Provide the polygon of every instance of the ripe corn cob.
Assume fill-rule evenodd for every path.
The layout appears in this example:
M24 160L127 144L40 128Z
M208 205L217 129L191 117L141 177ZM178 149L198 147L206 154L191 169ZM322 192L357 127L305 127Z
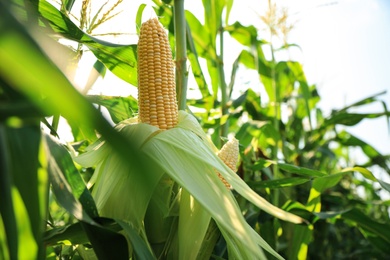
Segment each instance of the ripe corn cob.
M218 157L233 171L236 172L237 170L237 165L239 153L239 143L237 139L236 138L232 138L224 145L218 153ZM219 172L217 172L218 176L224 184L228 189L232 189L232 187Z
M139 117L140 122L149 124L157 127L161 129L170 129L177 125L178 117L178 109L176 99L176 91L172 55L167 36L163 28L160 24L157 18L152 18L141 25L140 34L138 45L138 85Z

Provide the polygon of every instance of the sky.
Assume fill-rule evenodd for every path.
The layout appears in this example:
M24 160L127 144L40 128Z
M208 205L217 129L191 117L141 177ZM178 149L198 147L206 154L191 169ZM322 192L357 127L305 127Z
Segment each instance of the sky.
M290 15L289 19L294 25L294 29L289 35L289 42L297 44L301 48L292 48L289 53L292 58L302 63L309 83L317 86L321 99L319 106L328 116L332 109L339 109L347 105L377 93L388 91L386 95L379 96L390 108L390 34L388 28L390 24L390 0L273 0L277 5L287 7ZM137 2L150 4L152 1L123 1L123 12L95 32L124 32L124 35L104 39L119 43L135 43L137 39L134 25ZM365 120L355 127L342 127L367 142L384 154L390 154L390 132L386 119L383 117L375 120ZM244 24L250 24L261 25L259 15L263 15L268 5L268 0L235 0L230 17L231 24L236 20ZM136 89L112 75L108 72L104 79L99 79L91 92L111 95L136 95ZM185 8L191 11L202 21L203 13L201 1L195 1L185 0ZM351 111L365 113L384 111L382 105L379 103ZM241 75L238 80L253 80L253 85L257 88L258 80L256 73ZM232 64L239 51L234 52L234 43L232 47L228 46L230 55L226 57L225 64ZM359 150L352 150L351 155L356 157L357 162L363 157ZM85 66L89 69L91 61L86 59L81 61L80 67ZM80 69L78 81L82 84L85 71ZM154 16L150 8L144 16ZM259 91L263 91L259 84Z
M322 99L320 106L327 110L334 108L340 108L376 93L388 91L386 95L380 97L390 108L390 80L388 76L390 71L390 35L387 30L390 23L390 1L384 0L340 0L332 4L303 9L297 13L298 23L291 40L296 42L302 47L304 67L309 81L317 85ZM356 127L347 130L357 135L374 146L383 153L390 154L390 142L388 126L385 118L373 120L365 120ZM355 112L378 112L383 111L382 105L378 103Z
M390 23L390 2L386 0L341 0L329 5L325 5L304 9L296 14L299 20L293 39L302 47L304 58L304 67L309 81L316 84L322 99L320 105L325 111L334 108L340 108L374 94L387 91L387 94L380 97L390 108L390 80L388 76L390 71L390 35L387 30ZM384 154L390 154L390 145L389 128L386 119L382 117L374 120L365 120L354 127L342 127L373 146ZM384 111L381 102L353 111L364 113ZM362 163L363 159L360 150L351 150L351 158L355 157L356 161ZM387 174L380 175L385 178Z
M319 106L328 114L334 109L338 109L377 93L387 91L386 95L379 96L390 108L390 47L390 34L388 28L390 24L390 1L386 0L295 0L278 0L277 4L288 8L291 22L295 25L289 36L289 41L300 46L300 48L291 48L291 56L302 63L309 83L317 86L321 99ZM384 117L374 120L365 120L355 127L345 129L377 148L381 153L390 154L390 143L389 130L386 119ZM257 24L261 23L257 15L262 15L267 8L268 1L253 0L235 1L230 21L238 20L245 24ZM352 112L366 113L383 111L382 103L377 103ZM198 6L188 6L194 9L199 8L199 1L190 1L193 3L198 2Z

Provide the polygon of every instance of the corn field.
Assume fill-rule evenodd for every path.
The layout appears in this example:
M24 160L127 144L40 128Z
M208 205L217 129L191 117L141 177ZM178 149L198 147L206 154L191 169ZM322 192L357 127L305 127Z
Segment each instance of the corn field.
M203 0L204 22L184 8L184 0L154 0L132 5L136 15L130 25L137 28L137 42L130 44L113 44L94 31L108 20L114 21L124 1L44 1L0 1L0 259L386 259L390 253L389 201L382 196L390 192L390 184L376 177L374 170L390 174L390 157L343 128L357 125L363 120L390 117L386 107L375 113L356 113L356 107L363 111L369 104L382 103L381 92L326 114L317 106L321 99L316 86L308 83L301 62L294 60L277 60L276 53L294 47L288 40L287 33L294 28L286 23L286 11L278 12L272 3L262 19L270 34L261 34L255 25L243 25L240 21L230 22L229 16L234 0ZM129 88L137 88L138 96L112 96L91 94L89 90L99 77L104 77L108 71L127 84ZM95 61L87 85L81 92L74 82L75 69L85 53L92 53ZM236 79L243 72L255 73L265 96L261 95L258 86L237 84ZM236 43L240 50L232 65L225 62L229 51L224 47L228 40ZM361 149L366 160L365 164L356 164L350 156L351 149ZM59 122L66 122L73 140L65 142L60 133ZM267 36L282 39L281 46L277 45Z

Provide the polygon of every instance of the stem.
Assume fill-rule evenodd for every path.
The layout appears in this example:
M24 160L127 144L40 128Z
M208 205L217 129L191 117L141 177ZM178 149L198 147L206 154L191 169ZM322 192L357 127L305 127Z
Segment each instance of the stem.
M186 69L186 63L187 59L186 52L186 23L184 11L184 0L174 0L174 23L176 46L176 87L178 103L179 110L185 110L186 106L187 87L188 73Z
M0 181L1 200L0 207L0 211L2 214L2 219L4 226L5 235L8 241L9 248L9 252L8 252L10 259L17 259L18 253L18 243L18 229L16 221L15 212L13 207L12 188L13 181L12 176L13 173L11 163L12 165L12 159L10 154L7 136L7 131L6 126L2 123L0 123Z
M275 99L273 106L274 106L274 113L273 124L275 129L279 134L279 127L280 129L279 122L279 116L280 112L279 103L279 93L278 89L276 85L276 75L275 71L276 63L274 54L274 50L272 44L272 33L271 35L271 46L272 62L271 71L272 83L272 87L274 91ZM274 157L273 155L273 160L277 162L278 160L278 146L279 140L275 140L275 145L273 151ZM276 189L274 195L274 205L278 207L279 201L279 190ZM274 167L274 179L278 179L279 177L279 169L277 164L275 164Z
M221 107L222 117L229 114L228 113L228 109L227 104L229 100L228 93L227 85L225 79L224 67L223 56L223 50L224 44L223 39L223 35L224 31L222 26L220 29L220 54L218 57L219 62L218 63L219 76L221 91ZM222 125L221 126L221 136L223 137L227 137L228 133L229 124L227 119L226 122Z
M50 132L51 135L56 136L57 136L57 132L59 123L60 116L59 114L55 114L53 117L52 124L52 130Z

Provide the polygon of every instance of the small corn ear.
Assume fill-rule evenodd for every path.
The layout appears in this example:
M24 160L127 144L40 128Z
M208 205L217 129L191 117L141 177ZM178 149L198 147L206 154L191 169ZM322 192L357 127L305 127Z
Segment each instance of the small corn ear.
M224 144L220 151L218 152L218 156L232 171L236 172L237 170L237 165L239 154L239 143L237 139L233 137L233 138L228 141L228 142ZM228 189L232 189L232 187L219 172L217 172L218 176L224 184Z
M176 126L178 118L178 109L176 99L176 93L173 62L170 47L166 33L156 17L147 21L141 25L140 34L138 45L138 88L139 118L140 122L149 124L157 127L161 129L169 129Z

